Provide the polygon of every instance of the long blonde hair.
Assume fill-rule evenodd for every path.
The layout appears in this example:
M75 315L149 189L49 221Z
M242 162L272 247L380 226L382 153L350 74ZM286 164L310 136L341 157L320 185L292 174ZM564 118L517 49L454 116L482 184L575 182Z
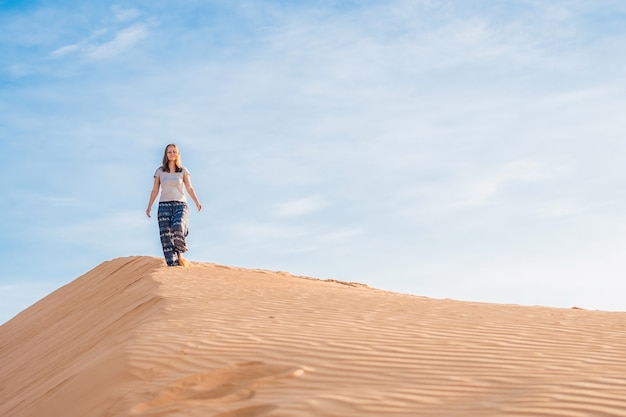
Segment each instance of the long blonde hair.
M175 163L175 172L182 172L181 155L176 144L171 143L171 144L166 145L162 162L162 170L165 172L169 172L169 161L167 157L167 151L169 147L173 147L177 152L177 157Z

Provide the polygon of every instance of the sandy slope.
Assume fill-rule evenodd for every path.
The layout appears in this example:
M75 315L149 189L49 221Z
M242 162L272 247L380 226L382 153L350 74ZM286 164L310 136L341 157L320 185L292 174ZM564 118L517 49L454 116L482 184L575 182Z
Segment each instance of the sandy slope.
M308 279L277 272L250 270L196 263L190 268L167 268L159 258L133 257L108 261L47 297L0 327L0 417L170 416L241 417L334 416L626 416L626 313L615 313L436 300L375 290L361 285Z

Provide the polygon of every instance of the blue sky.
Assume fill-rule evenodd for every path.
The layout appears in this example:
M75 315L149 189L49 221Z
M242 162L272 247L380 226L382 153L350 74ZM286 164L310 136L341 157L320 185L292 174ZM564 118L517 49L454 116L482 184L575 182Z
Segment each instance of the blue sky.
M104 261L130 255L161 256L156 220L144 217L153 175L167 143L177 143L205 210L191 211L188 259L358 282L382 289L437 298L624 311L626 283L625 121L622 114L626 106L626 5L617 1L433 1L129 1L116 3L107 1L0 1L0 132L5 161L1 169L7 188L3 208L0 289L0 323Z

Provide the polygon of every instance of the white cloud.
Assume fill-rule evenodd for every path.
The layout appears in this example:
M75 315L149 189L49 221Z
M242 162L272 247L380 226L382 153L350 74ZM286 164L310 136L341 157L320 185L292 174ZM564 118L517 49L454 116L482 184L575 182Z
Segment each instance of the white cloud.
M128 28L118 31L110 41L96 45L90 45L85 48L86 55L94 59L106 59L120 54L131 48L148 36L148 28L143 24L137 24Z
M123 8L119 6L112 6L112 10L115 16L116 20L124 22L125 21L134 20L142 14L137 9L133 8Z
M81 54L91 59L98 60L107 59L121 54L137 45L148 36L149 32L148 28L145 24L139 23L126 28L118 30L114 32L107 30L99 30L81 42L64 46L53 51L50 55L55 58L59 58L74 54ZM109 37L109 41L104 39Z
M552 178L554 174L548 169L541 166L537 161L522 160L511 163L479 180L472 181L464 185L463 198L460 202L453 204L457 207L481 206L489 203L497 194L502 192L506 187L518 183L532 183L541 181Z
M580 204L565 200L559 200L558 198L553 201L549 202L537 210L537 213L542 216L556 218L563 218L583 214L591 208L588 204Z
M313 213L327 206L326 200L318 196L308 197L284 202L274 205L274 214L278 217L296 217Z
M246 221L232 224L229 228L238 242L249 244L255 244L261 241L265 244L275 243L280 240L287 240L295 238L300 238L306 236L309 232L301 227L286 225L278 223L255 221Z
M353 240L356 237L363 234L364 231L361 229L352 228L350 229L338 229L334 231L320 235L320 241L322 242L334 244L346 242Z
M82 47L80 44L71 44L73 45L68 45L57 49L52 52L51 56L56 58L71 54L80 51Z
M52 195L25 193L21 197L25 201L29 201L38 206L67 208L76 207L84 205L84 202L79 199L75 197L71 197Z

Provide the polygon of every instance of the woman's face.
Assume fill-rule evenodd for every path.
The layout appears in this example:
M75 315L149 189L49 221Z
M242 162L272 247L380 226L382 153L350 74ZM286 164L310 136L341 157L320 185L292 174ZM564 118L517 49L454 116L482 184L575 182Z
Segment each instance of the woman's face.
M168 161L176 161L178 154L178 152L176 148L172 146L169 146L166 152Z

